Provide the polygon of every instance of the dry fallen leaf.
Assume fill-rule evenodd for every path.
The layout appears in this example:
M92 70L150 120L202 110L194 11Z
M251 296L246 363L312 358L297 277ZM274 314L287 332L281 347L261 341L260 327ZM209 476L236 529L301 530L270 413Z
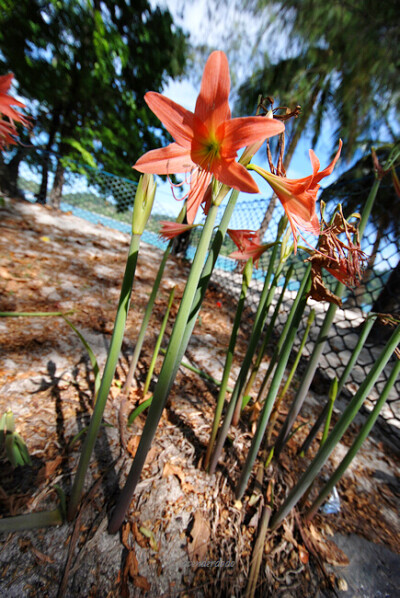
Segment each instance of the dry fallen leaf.
M133 579L136 575L137 577L139 570L137 558L134 550L130 550L128 553L125 564L125 569L124 574L129 572L129 576Z
M140 435L135 435L130 438L127 444L127 450L132 457L134 457L136 453L140 440Z
M12 277L8 270L5 267L1 266L0 269L0 277L6 280L8 280L12 279Z
M146 548L148 544L147 538L140 532L136 522L135 521L132 525L132 533L136 541L141 548Z
M128 522L127 522L123 524L122 528L121 539L122 543L127 550L131 550L131 548L129 544L129 536L131 529L130 523Z
M48 480L54 473L60 465L63 459L61 454L54 459L46 462L44 466L41 467L37 475L36 481L37 485L39 485L44 482Z
M298 548L299 552L299 556L300 560L303 564L307 564L309 560L309 554L308 552L303 546L299 545Z
M204 518L200 510L197 510L194 515L194 523L190 535L192 539L188 544L188 550L189 556L192 561L202 561L207 553L210 534L210 530L208 522Z
M133 582L135 586L141 589L145 592L149 592L151 588L150 584L144 576L143 576L138 575L133 578Z
M170 463L165 463L163 470L162 477L167 477L170 475L176 475L180 481L182 489L185 493L190 492L195 492L194 487L189 483L185 481L185 474L179 466L174 465Z
M347 556L333 541L325 539L311 523L308 529L303 528L303 532L305 532L321 559L334 566L347 566L349 563L349 559Z

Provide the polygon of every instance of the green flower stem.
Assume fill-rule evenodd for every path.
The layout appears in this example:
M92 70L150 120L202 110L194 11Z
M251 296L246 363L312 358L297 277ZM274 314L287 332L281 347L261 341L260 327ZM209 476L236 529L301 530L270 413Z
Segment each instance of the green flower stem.
M338 380L336 376L335 376L332 381L330 386L328 402L328 408L322 436L320 446L323 446L328 438L331 421L333 410L334 404L336 399L338 395Z
M233 212L239 195L239 190L232 191L218 228L212 242L211 248L202 272L192 305L191 312L182 336L181 345L176 359L175 368L171 378L175 379L178 370L181 365L193 370L201 376L218 385L220 383L200 370L195 369L191 366L182 362L183 357L195 326L206 291L225 236ZM228 392L233 392L228 387Z
M302 297L304 290L309 278L311 270L311 264L308 264L301 283L288 315L284 326L278 340L265 375L258 393L257 402L261 401L267 384L277 361L281 350L292 325L294 317L296 313L298 305Z
M245 382L259 341L262 334L269 310L277 288L279 277L283 267L283 262L279 261L278 265L275 271L264 302L260 298L261 308L260 328L256 330L254 326L249 342L249 349L245 357L244 364L248 355L249 362L245 365L245 369L243 383ZM242 395L244 384L241 384L240 390L238 396L232 421L232 425L237 426L239 421L242 407L242 402L240 398ZM275 261L275 250L278 248L278 244L275 244L269 265L267 276L269 279L272 273ZM262 360L264 349L263 345L256 361L257 371ZM269 336L272 331L271 327L267 327L266 334L268 343Z
M376 421L385 403L390 391L397 379L400 373L400 360L396 358L396 362L386 383L384 388L373 409L370 413L361 430L348 452L332 475L321 490L320 493L306 513L306 519L310 519L315 512L329 494L340 479L351 462L356 455L362 444L367 437Z
M283 399L285 396L295 374L301 358L305 345L307 341L312 324L315 318L315 311L312 309L309 315L306 328L304 332L303 337L294 362L285 384L279 394L274 405L270 420L268 424L267 433L267 438L266 442L267 446L270 444L272 433L279 414L279 409Z
M241 403L240 398L242 390L247 378L248 373L255 350L268 313L266 306L269 298L270 284L275 260L278 248L276 243L273 249L265 279L264 284L255 318L251 335L248 344L248 348L240 369L224 420L218 436L213 455L211 460L209 470L210 474L214 473L233 418L237 403L241 409Z
M149 387L156 362L160 349L162 340L164 336L165 331L169 316L170 311L173 301L176 287L173 287L170 293L166 311L161 326L159 334L154 350L150 365L144 386L143 391L143 396L146 395Z
M198 316L205 293L217 259L234 209L239 195L239 191L233 190L227 205L225 209L219 226L214 237L211 247L198 284L195 290L195 295L192 304L190 314L183 332L179 350L177 353L173 370L171 372L169 387L165 389L165 396L167 397L180 366ZM126 488L128 483L128 479L124 489L125 493L124 504L119 507L121 512L124 508L124 513L118 513L116 507L110 524L109 531L113 534L113 528L116 532L120 525L118 518L122 523L124 514L129 505L128 491ZM142 464L137 467L141 471L136 471L135 478L132 471L134 464L132 464L130 484L130 491L132 495L138 482L145 458L142 457Z
M70 315L74 313L74 311L69 311L67 312L0 312L0 317L44 317L48 316L53 317L59 316L60 317L65 317L66 315Z
M315 311L313 308L310 313L307 321L307 325L298 351L292 368L285 384L280 394L280 395L284 396L286 393L290 385L296 371L299 363L306 343L309 335L310 330L315 318Z
M143 411L149 407L152 401L153 397L154 396L150 396L149 398L144 401L134 409L134 411L129 415L128 420L128 425L131 425L134 421Z
M288 268L283 286L272 316L265 333L264 338L250 376L243 392L244 397L245 396L249 395L257 375L268 344L272 333L274 329L276 320L284 297L285 292L290 281L294 268L293 264ZM275 274L279 277L280 270Z
M212 235L218 207L211 204L192 265L173 329L161 371L155 389L139 445L125 485L120 494L108 528L110 533L115 533L120 528L138 482L150 447L156 433L157 428L178 368L181 360L180 351L182 339L190 314L200 279Z
M146 308L132 358L131 359L129 370L122 391L122 395L126 396L129 392L142 348L147 329L158 292L167 261L173 245L174 239L172 239L165 250L157 274ZM186 206L184 206L180 212L176 220L177 223L182 223L186 212Z
M339 380L338 385L337 396L339 396L348 376L357 360L372 327L376 319L376 314L371 314L366 319L356 345L351 354L350 359ZM329 408L329 402L328 400L304 442L299 451L300 455L304 457L321 426L326 419Z
M82 343L85 348L87 352L92 366L94 377L94 404L101 384L100 372L97 360L92 348L77 328L73 324L64 314L63 317L64 320L76 334Z
M83 488L85 478L91 456L101 423L102 418L121 349L127 315L129 307L141 236L133 233L131 240L116 316L113 333L98 395L89 427L82 450L76 475L74 481L68 508L68 519L71 520L75 515L79 503Z
M56 525L61 525L63 522L62 514L60 508L49 511L45 511L37 513L33 513L0 519L0 532L14 532L39 528L43 528Z
M238 499L242 496L246 488L255 461L264 436L265 432L274 403L276 397L278 393L279 389L293 345L296 335L307 301L307 293L310 287L310 280L307 276L308 286L303 291L301 299L298 304L292 325L289 331L284 344L282 348L274 375L258 421L257 428L254 436L236 489L235 494Z
M376 178L371 189L368 197L365 204L358 229L360 241L362 239L367 224L372 210L381 181L377 178Z
M221 384L221 382L204 371L192 365L187 362L181 361L180 366L189 370L198 375L203 379L210 382L214 385L219 387ZM226 391L231 393L234 389L227 387ZM160 351L163 354L167 353L165 349L161 348Z
M269 522L272 510L270 505L264 505L262 513L257 538L254 547L251 562L251 567L247 583L245 598L254 598L255 595L258 588L259 575L264 553L265 540L268 529Z
M306 471L292 490L279 510L273 517L271 521L271 529L275 529L287 515L296 504L303 494L312 483L341 439L361 407L364 401L391 357L400 340L400 326L398 326L377 359L363 382L334 427L325 443L320 449Z
M306 397L320 360L326 341L330 329L334 320L337 308L336 304L331 303L329 307L315 344L314 348L295 398L290 408L289 413L280 431L275 447L275 454L278 459L280 453L288 438L293 425L302 406ZM341 297L345 289L345 284L338 282L335 289L334 294Z
M229 377L233 360L237 336L245 301L252 276L253 270L253 261L251 257L246 263L243 273L242 285L232 330L229 344L226 356L225 364L215 411L212 429L208 445L204 463L204 467L207 471L210 461L211 455L218 429L225 399Z
M275 448L275 455L278 457L289 436L292 427L301 409L315 374L328 337L329 331L333 323L337 308L336 304L331 303L329 307L309 361L301 383L284 424L281 429ZM358 230L360 241L365 230L380 184L380 180L376 179L372 187L364 207ZM340 282L338 282L335 289L334 294L341 298L346 287Z

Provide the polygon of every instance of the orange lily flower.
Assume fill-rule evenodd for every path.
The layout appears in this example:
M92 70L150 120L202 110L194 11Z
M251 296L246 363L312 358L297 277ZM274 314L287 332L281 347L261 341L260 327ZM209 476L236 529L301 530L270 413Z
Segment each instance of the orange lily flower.
M184 224L168 221L159 221L162 226L159 231L159 236L167 240L170 240L191 229L197 225Z
M162 122L175 141L166 147L150 151L143 155L134 166L137 171L163 175L190 173L190 190L187 197L187 219L191 225L213 175L220 182L243 192L255 193L259 191L256 183L243 165L236 162L237 152L241 148L280 133L284 130L284 124L276 120L258 116L231 119L231 115L228 100L230 88L229 66L226 56L222 51L215 51L210 55L205 66L199 95L197 99L194 113L186 109L162 95L154 92L148 92L145 96L146 103Z
M316 205L317 193L320 187L319 183L321 179L331 174L335 165L339 158L343 141L339 140L339 149L331 163L323 170L319 172L320 162L312 149L309 152L313 173L309 176L299 179L289 179L275 175L256 165L250 164L248 168L257 172L268 182L278 197L282 204L290 223L294 238L294 251L296 254L297 246L297 236L299 233L299 229L313 234L318 236L320 233L320 223L316 211Z
M8 94L14 75L10 73L6 75L0 76L0 150L4 149L7 145L16 144L16 142L13 136L17 136L17 130L15 126L15 122L20 122L24 127L29 127L29 120L11 106L25 107L25 105ZM7 117L9 121L4 121L3 116Z
M238 251L232 252L229 256L230 258L240 260L247 260L251 258L254 260L254 265L257 269L261 255L270 247L270 244L261 244L260 239L259 232L250 230L236 230L228 229L227 232L238 248Z

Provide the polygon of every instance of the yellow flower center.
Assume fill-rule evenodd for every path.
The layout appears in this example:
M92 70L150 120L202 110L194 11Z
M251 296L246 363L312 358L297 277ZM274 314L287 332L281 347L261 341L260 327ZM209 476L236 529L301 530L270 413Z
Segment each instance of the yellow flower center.
M209 134L207 138L199 139L194 139L192 143L192 149L191 153L193 161L197 163L201 168L207 171L211 172L215 161L221 158L221 142L217 140L214 135Z

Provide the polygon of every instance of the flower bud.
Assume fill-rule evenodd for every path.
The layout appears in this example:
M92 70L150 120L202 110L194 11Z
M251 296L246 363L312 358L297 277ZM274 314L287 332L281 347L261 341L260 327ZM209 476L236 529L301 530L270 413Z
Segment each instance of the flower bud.
M134 204L132 222L132 233L135 235L142 235L150 215L154 200L156 188L156 184L153 175L146 173L140 177L135 197Z

